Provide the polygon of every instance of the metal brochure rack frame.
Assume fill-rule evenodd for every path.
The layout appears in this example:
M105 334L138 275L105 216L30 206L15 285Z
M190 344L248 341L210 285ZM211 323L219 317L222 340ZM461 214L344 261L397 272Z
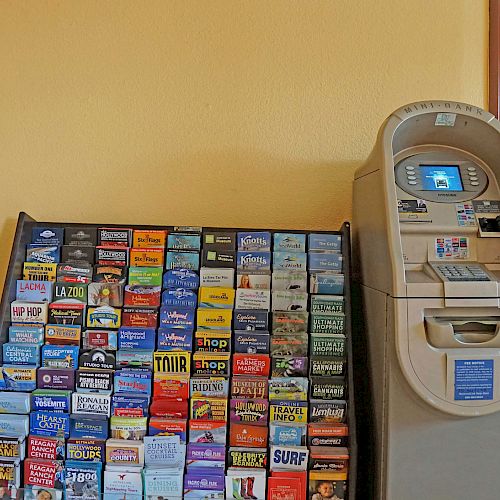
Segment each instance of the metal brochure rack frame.
M38 221L24 212L20 212L18 219L0 305L0 346L7 341L10 319L10 303L15 300L16 288L16 280L22 279L22 269L25 258L25 247L31 240L31 231L34 226L65 227L77 226L102 227L125 227L135 229L159 229L172 230L173 226L109 224L59 223ZM345 308L345 332L347 340L347 376L348 394L347 423L349 427L349 448L350 458L349 462L348 499L355 500L356 496L358 470L357 465L358 450L355 405L355 379L353 371L354 363L353 355L351 287L351 251L350 226L349 222L344 222L340 231L313 231L317 233L342 234L342 250L345 281L344 286ZM203 227L203 231L247 231L294 232L299 233L312 232L305 230L284 230L263 228L235 228ZM2 356L0 349L0 361Z

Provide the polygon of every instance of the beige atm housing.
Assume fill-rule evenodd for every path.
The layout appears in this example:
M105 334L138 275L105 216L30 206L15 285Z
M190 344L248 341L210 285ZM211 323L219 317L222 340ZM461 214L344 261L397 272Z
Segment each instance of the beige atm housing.
M396 111L383 123L370 159L355 173L353 215L354 272L361 289L374 410L376 498L385 500L458 499L492 500L500 497L500 312L499 305L500 253L500 124L490 113L470 105L444 101L410 103Z

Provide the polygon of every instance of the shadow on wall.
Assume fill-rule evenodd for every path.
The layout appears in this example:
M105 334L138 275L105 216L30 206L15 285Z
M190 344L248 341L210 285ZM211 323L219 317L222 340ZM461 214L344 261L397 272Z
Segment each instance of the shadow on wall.
M170 162L153 168L153 175L161 176L167 174L167 190L181 208L170 206L167 213L172 214L172 221L184 220L189 212L191 224L299 229L338 229L343 221L351 216L351 186L354 172L361 162L304 163L288 161L267 156L240 152L236 155L220 154L202 154L192 156L182 163L190 167L180 170L178 162ZM169 201L159 197L155 203L160 206ZM177 192L189 195L177 197ZM143 187L143 195L147 194L147 188Z
M344 220L350 218L353 171L361 164L355 161L321 162L292 161L259 152L238 150L230 152L202 152L165 156L164 160L136 155L101 166L98 175L88 175L97 168L92 164L57 166L57 176L43 176L37 184L25 182L28 187L22 199L31 201L24 205L9 204L9 210L15 209L15 213L4 212L13 218L21 209L38 219L104 223L132 223L210 225L219 226L278 227L304 229L337 229ZM75 197L75 190L60 189L67 185L78 186L79 199ZM40 205L38 200L58 200L49 206ZM20 203L21 197L15 196L15 202Z
M0 241L4 243L0 247L0 284L1 288L0 291L3 290L3 286L11 252L17 221L17 219L13 217L9 217L3 221L0 231ZM1 292L0 295L1 298Z

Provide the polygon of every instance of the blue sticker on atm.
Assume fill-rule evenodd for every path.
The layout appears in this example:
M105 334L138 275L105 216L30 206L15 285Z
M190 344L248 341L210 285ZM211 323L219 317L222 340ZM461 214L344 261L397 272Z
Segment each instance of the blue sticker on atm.
M464 360L455 360L455 365L454 369L455 381L454 399L458 401L489 400L493 400L494 374L494 359L480 359Z

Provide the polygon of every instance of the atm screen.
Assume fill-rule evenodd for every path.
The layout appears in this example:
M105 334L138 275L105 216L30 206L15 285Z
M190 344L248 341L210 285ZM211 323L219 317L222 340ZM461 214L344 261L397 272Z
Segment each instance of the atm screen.
M458 165L420 165L420 169L422 182L422 189L425 191L463 191L463 187L461 179Z

